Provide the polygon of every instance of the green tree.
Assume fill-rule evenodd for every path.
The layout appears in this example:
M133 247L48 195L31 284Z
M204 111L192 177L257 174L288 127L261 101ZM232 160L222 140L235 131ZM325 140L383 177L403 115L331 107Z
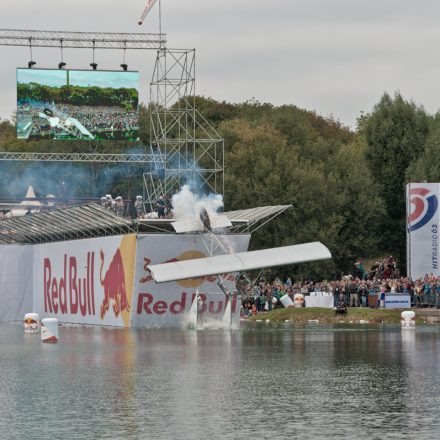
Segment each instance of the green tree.
M280 272L319 278L334 276L350 271L355 260L360 257L372 255L376 252L380 240L379 225L384 213L383 203L364 159L365 146L360 139L348 145L318 138L307 155L303 146L289 145L286 138L269 123L253 125L241 119L226 122L219 127L227 142L226 169L226 210L269 205L292 204L293 208L277 220L266 225L263 233L254 236L252 246L260 248L319 240L328 246L333 254L333 261L281 268Z
M440 154L440 113L437 113L434 118L431 130L426 140L424 151L420 156L415 158L406 171L406 182L419 182L423 181L432 182L440 182L440 160L439 162Z
M373 112L362 121L362 131L367 142L366 157L372 174L379 186L380 193L385 201L386 213L382 225L382 237L383 247L391 250L398 255L402 265L405 259L405 197L404 192L405 174L409 165L423 153L425 143L430 127L430 118L423 109L414 103L405 100L400 93L396 93L393 97L385 93L379 103L374 107Z

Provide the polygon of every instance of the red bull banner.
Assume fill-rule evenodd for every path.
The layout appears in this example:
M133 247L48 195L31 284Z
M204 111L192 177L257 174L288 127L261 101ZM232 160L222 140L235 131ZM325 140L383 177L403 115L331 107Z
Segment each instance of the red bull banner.
M408 273L412 279L416 279L432 273L435 277L440 275L439 266L439 233L440 217L439 206L440 183L412 183L407 185L406 191L407 203L407 265Z
M26 313L32 312L33 302L33 293L32 288L33 284L32 273L32 245L0 245L0 322L17 321L22 321Z
M232 252L245 252L248 248L250 235L227 235L219 237L220 244L208 234L204 235L200 234L149 234L138 236L135 279L135 293L133 298L132 319L132 327L181 327L189 313L197 292L199 292L198 312L201 322L221 320L228 306L234 319L238 320L240 304L235 299L228 304L225 295L217 284L217 276L211 276L158 284L153 279L147 268L148 264L154 264L205 257ZM225 277L225 284L233 288L235 280L235 275L231 274Z
M56 317L60 322L86 324L94 324L129 327L132 310L133 285L136 250L136 234L122 236L110 237L45 244L34 246L33 253L33 287L34 311L45 317Z

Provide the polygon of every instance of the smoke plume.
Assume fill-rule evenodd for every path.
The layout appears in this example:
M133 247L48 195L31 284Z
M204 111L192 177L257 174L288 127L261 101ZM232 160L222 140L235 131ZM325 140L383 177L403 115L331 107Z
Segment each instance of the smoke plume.
M202 209L205 208L209 215L217 213L223 208L224 204L222 195L214 194L200 196L197 194L191 191L189 185L184 185L179 193L175 194L172 198L172 211L175 219L181 219L197 217L199 216Z

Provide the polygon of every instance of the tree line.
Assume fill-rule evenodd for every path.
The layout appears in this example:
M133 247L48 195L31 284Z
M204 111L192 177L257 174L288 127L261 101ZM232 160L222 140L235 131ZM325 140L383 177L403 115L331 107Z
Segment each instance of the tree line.
M60 87L56 87L30 82L32 83L17 83L17 99L19 103L46 102L53 102L57 104L69 104L79 106L116 106L124 108L127 110L136 110L138 105L138 91L134 88L117 88L90 86L90 87L66 85Z
M200 112L225 140L225 210L233 210L268 205L292 204L293 208L255 234L251 242L252 248L263 248L319 240L328 246L334 256L332 260L279 269L294 276L320 279L337 277L352 271L355 260L386 254L396 256L399 260L401 271L405 273L405 183L420 181L440 181L439 145L440 129L440 114L430 115L420 106L397 93L393 95L385 94L369 113L359 115L356 129L350 129L338 121L292 105L278 106L254 101L234 104L196 96L196 106ZM149 108L140 106L140 121L142 144L102 142L25 142L15 139L14 121L3 121L0 125L0 148L4 151L94 151L117 152L145 148L149 139ZM75 195L100 196L106 183L105 192L118 193L132 199L142 191L142 167L131 165L109 172L108 166L96 165L79 165L83 173L72 171L72 179L83 176L74 186ZM0 165L0 194L10 194L11 174L26 176L26 164L4 164ZM70 174L64 170L63 175L67 180Z

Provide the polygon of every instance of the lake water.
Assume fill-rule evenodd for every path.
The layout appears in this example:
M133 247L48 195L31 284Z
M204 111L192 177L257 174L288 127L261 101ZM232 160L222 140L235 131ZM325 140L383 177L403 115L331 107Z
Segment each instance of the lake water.
M0 325L0 439L235 439L241 438L356 439L440 439L440 328L433 326L419 326L416 331L401 331L399 326L368 326L336 327L312 326L297 328L286 325L271 327L259 323L245 326L239 331L211 330L207 331L125 330L94 327L78 327L60 328L60 344L41 344L38 335L25 335L21 325Z

